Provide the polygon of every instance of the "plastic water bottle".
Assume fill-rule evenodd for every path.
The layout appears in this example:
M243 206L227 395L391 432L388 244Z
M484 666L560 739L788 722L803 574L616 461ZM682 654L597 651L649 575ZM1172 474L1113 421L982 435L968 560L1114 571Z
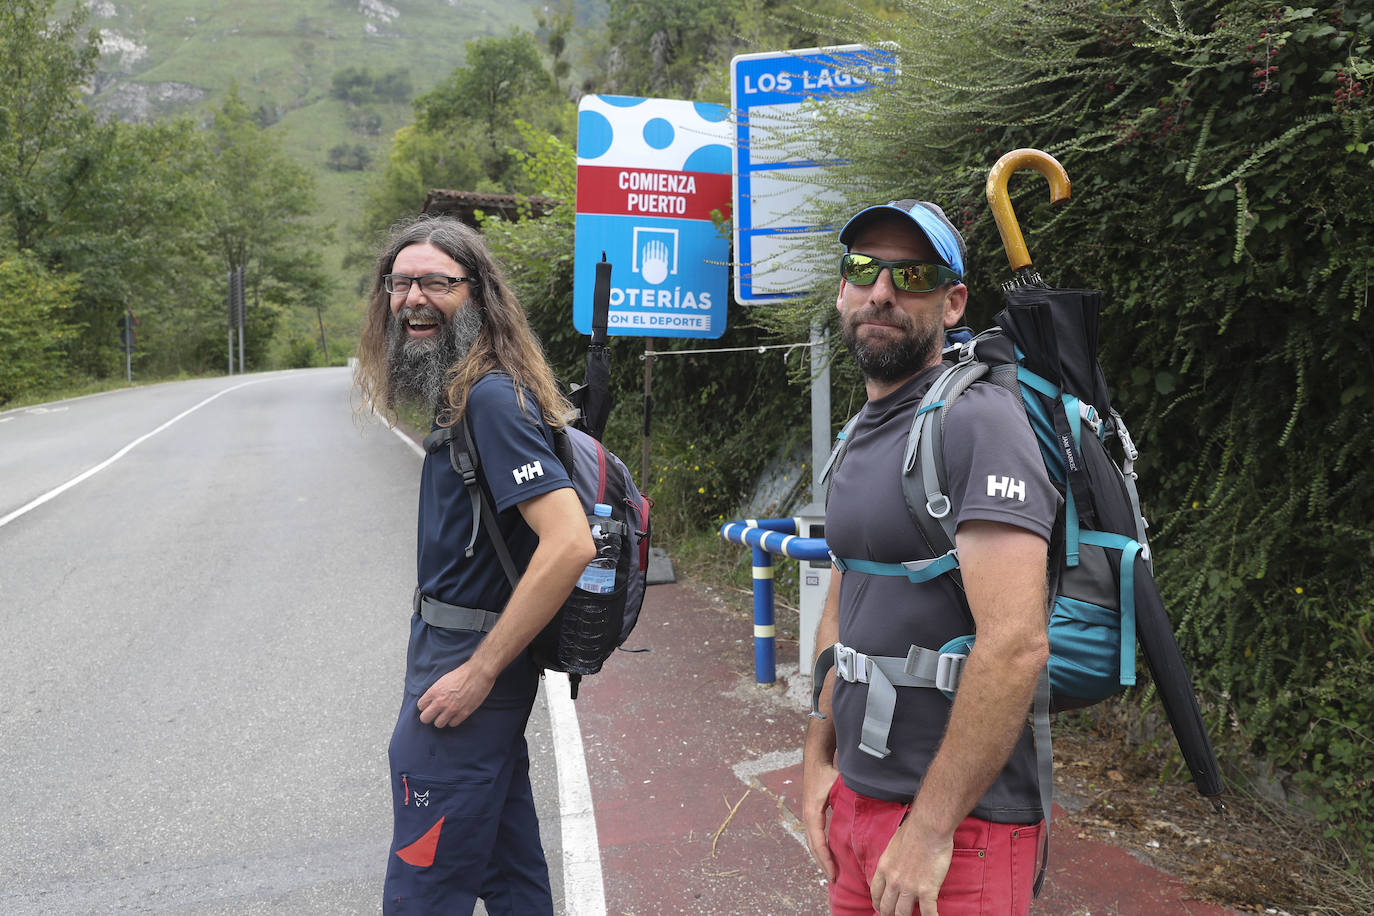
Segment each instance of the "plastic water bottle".
M594 514L588 518L596 550L596 556L585 568L577 583L578 588L593 594L608 594L615 591L616 565L620 552L624 529L624 524L611 518L611 506L599 503L594 506Z

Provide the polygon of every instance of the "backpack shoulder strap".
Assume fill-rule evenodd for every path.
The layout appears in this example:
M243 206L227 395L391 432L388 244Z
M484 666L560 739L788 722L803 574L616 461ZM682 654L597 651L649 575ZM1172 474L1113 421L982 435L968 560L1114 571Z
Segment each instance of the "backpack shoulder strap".
M984 380L1015 390L1015 356L999 328L991 328L965 343L956 351L949 351L956 359L930 387L916 411L904 454L902 473L903 492L911 515L936 554L954 547L956 520L951 517L943 452L943 431L949 411L958 398L973 384Z
M469 497L472 514L472 522L469 540L463 553L469 559L474 556L474 549L480 526L485 528L512 589L518 584L520 577L499 527L496 511L482 481L480 459L465 412L460 420L451 426L438 428L427 435L423 444L425 451L433 455L447 444L451 466L462 480Z
M847 422L838 434L830 455L826 463L821 470L820 479L825 487L825 498L824 503L828 503L828 498L833 476L842 460L844 451L847 447L848 440L859 417L857 412Z
M987 365L973 360L963 360L946 369L926 393L916 411L908 437L902 465L902 489L910 514L936 554L954 547L956 521L950 514L951 506L947 494L947 477L943 456L943 431L946 415L956 399L971 385L987 374Z

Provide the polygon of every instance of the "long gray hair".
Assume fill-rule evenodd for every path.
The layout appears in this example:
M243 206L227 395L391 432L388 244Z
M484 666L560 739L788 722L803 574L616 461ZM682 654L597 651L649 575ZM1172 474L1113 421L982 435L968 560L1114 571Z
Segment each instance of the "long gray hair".
M460 264L468 275L478 279L470 288L471 305L481 309L483 328L466 356L447 372L446 403L440 411L440 422L448 426L462 416L471 386L489 371L504 371L513 378L522 406L526 390L532 395L545 421L560 426L573 409L561 391L513 290L478 231L451 217L424 215L394 224L377 258L369 301L358 350L359 365L354 385L363 397L360 409L380 412L393 424L396 419L396 393L392 388L387 370L387 327L392 318L390 298L383 285L383 277L390 272L400 251L414 244L431 244Z

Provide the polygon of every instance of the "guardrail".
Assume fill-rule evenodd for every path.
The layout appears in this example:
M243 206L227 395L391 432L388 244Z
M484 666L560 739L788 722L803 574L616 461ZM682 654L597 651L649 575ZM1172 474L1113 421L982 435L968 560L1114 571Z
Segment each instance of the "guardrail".
M754 641L756 682L760 684L773 684L776 680L776 664L773 577L773 554L793 559L815 561L829 559L829 550L824 538L803 538L796 535L799 525L798 518L783 519L748 519L729 522L722 526L720 534L725 540L751 547L753 554L753 568Z

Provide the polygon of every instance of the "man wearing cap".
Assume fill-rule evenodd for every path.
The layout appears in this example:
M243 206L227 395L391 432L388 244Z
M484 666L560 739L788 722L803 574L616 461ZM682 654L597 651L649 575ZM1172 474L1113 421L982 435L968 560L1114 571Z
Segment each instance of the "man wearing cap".
M1038 677L1047 662L1047 547L1059 502L1022 409L1011 393L993 384L975 384L954 404L946 419L943 455L967 610L949 575L921 581L836 567L815 643L846 661L827 674L805 741L803 811L809 848L829 880L831 914L997 916L1028 913L1043 828L1029 715ZM933 555L910 516L899 480L908 433L921 398L940 374L945 331L959 324L967 301L963 240L936 204L905 199L864 209L839 234L845 248L837 303L845 342L865 378L867 399L848 435L842 460L832 467L826 517L826 538L835 557L888 565ZM905 657L912 646L936 647L967 633L976 633L952 702L940 690L898 685L885 747L864 741L872 657Z

